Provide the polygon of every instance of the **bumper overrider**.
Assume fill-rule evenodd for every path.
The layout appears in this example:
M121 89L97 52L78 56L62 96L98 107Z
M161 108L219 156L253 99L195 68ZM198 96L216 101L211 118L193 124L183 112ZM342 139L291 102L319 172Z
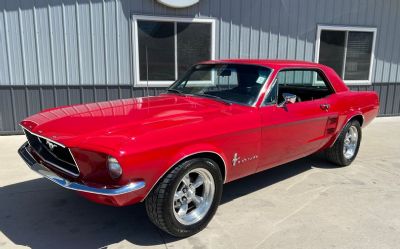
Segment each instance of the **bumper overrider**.
M60 186L64 188L81 192L86 193L105 196L116 196L128 194L140 190L145 187L145 182L143 181L132 182L128 184L118 188L98 188L92 187L79 183L70 181L56 174L46 167L35 160L35 159L31 154L28 149L29 144L27 142L19 148L18 152L21 157L27 164L32 170L53 182Z

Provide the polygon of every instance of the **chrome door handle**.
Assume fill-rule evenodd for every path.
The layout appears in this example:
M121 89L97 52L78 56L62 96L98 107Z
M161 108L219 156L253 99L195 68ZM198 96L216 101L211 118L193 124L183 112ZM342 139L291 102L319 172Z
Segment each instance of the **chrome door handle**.
M330 108L330 104L321 104L320 106L322 110L328 110Z

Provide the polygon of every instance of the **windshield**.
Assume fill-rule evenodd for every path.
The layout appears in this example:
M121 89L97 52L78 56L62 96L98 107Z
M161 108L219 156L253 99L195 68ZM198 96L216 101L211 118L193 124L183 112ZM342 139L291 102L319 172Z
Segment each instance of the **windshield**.
M194 66L180 79L173 84L167 91L183 94L189 94L222 100L226 102L243 104L248 105L253 105L257 99L259 93L271 72L271 69L255 65L235 64L200 64Z

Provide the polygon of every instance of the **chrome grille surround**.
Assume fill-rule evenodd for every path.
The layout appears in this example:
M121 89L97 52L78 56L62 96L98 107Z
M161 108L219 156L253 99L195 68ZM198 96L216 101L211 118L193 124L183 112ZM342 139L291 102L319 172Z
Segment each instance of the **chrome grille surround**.
M45 162L58 169L72 176L77 177L80 173L78 165L75 160L69 148L55 141L32 132L23 127L22 127L31 149L35 151L38 156Z

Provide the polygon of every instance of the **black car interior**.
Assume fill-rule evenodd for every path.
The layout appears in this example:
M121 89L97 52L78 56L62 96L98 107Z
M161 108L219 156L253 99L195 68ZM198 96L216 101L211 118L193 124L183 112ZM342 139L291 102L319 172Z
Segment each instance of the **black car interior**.
M225 87L219 85L215 88L219 90L205 91L204 93L216 96L233 101L233 102L242 103L249 105L253 104L256 100L259 92L263 84L258 81L260 76L259 71L257 67L236 67L237 83L235 87L229 89L222 89ZM226 69L218 75L222 77L231 76L231 71Z
M309 101L317 99L323 98L330 95L333 91L323 75L319 71L301 70L287 70L279 72L277 78L276 83L278 87L277 94L278 98L277 103L281 105L284 101L283 95L288 93L296 95L296 102L300 102ZM287 77L281 74L294 73L300 73L307 74L315 74L315 77L299 77L296 79L293 77ZM266 99L266 103L268 102L275 101L274 97L271 96ZM271 92L270 95L275 93Z

